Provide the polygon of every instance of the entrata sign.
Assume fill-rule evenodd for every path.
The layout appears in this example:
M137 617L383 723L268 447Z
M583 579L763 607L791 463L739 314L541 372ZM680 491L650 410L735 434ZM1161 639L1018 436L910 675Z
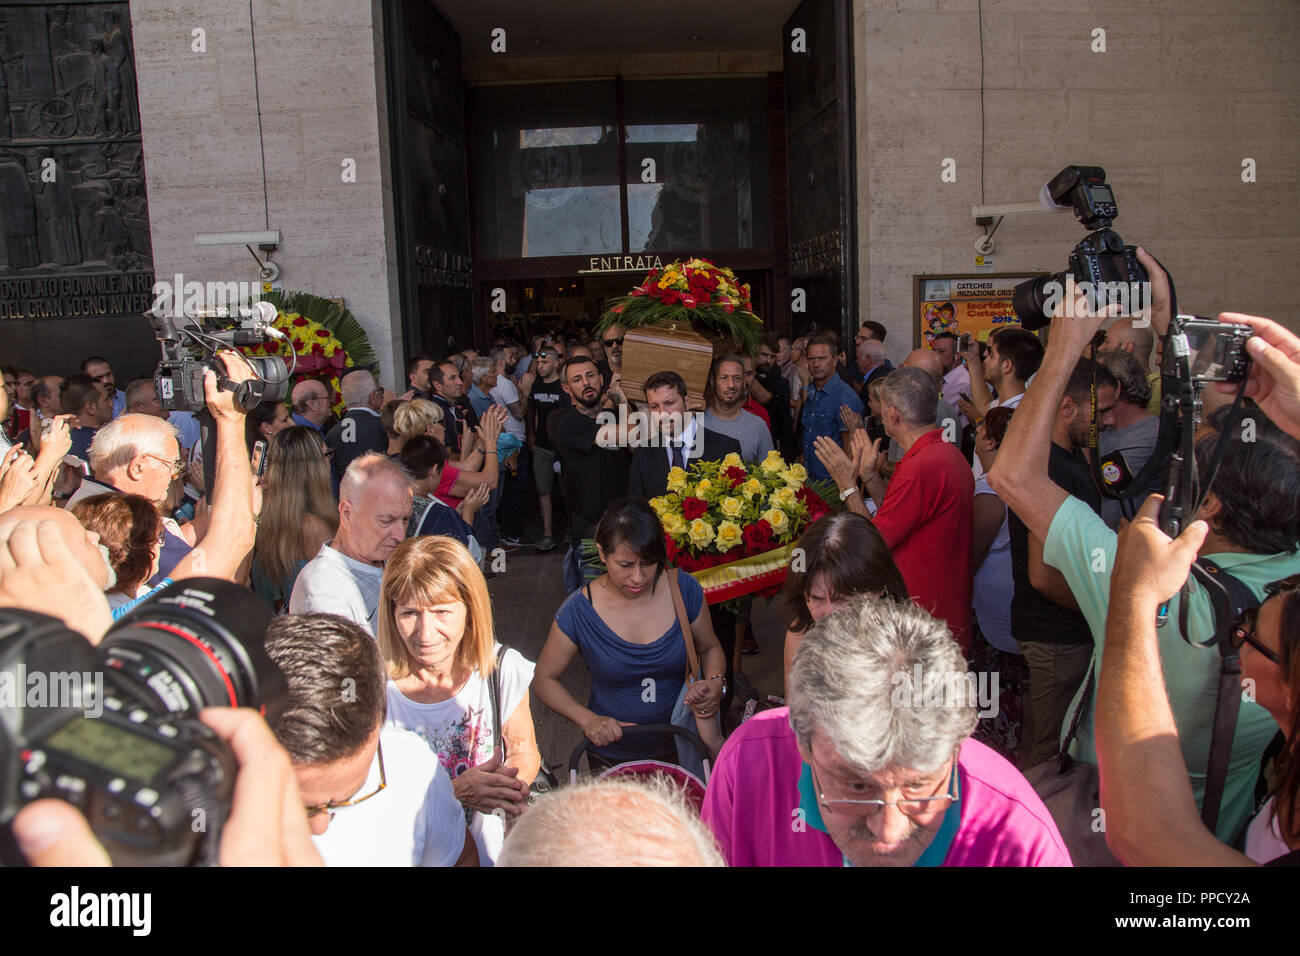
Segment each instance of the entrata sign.
M641 272L648 272L653 269L663 269L663 264L660 256L636 255L638 256L623 255L619 256L593 256L589 258L588 268L576 270L579 275L606 273Z

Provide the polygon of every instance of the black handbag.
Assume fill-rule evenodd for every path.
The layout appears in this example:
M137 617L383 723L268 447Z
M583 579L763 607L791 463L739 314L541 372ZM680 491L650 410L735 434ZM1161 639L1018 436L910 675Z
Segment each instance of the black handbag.
M498 644L496 665L489 686L489 691L493 715L493 731L495 738L495 745L502 749L504 761L506 756L500 702L502 693L501 684L501 670L504 653L510 649L508 645ZM558 787L557 779L543 758L536 776L530 787L528 802L531 804L537 796L548 793Z

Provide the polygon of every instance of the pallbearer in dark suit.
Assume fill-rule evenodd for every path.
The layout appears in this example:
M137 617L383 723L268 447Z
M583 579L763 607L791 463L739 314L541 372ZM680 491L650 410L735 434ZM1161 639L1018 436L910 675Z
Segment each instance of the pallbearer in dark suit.
M672 371L662 371L650 376L644 386L653 428L659 429L657 442L652 445L634 448L630 471L627 497L648 499L665 494L668 471L675 465L684 468L694 461L718 461L730 453L740 454L741 446L736 439L704 428L702 417L691 414L687 408L687 387L681 376ZM673 430L684 425L684 430L678 435Z

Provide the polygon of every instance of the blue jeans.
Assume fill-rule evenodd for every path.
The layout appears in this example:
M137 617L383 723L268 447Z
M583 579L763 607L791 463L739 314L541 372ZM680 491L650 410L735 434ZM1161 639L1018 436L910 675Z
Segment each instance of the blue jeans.
M497 514L502 495L503 483L499 478L497 485L491 492L487 503L476 513L473 525L473 532L484 552L485 562L490 564L491 552L500 545L500 539Z

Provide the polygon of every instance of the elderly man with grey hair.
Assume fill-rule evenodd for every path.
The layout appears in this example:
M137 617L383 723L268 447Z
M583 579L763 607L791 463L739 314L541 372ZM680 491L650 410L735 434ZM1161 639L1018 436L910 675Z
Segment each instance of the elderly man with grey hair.
M663 776L641 780L625 778L591 780L566 786L542 797L520 817L507 838L496 865L518 867L717 867L725 865L709 829L701 822L680 789Z
M1022 775L1006 760L970 737L979 708L995 701L997 690L980 684L942 623L914 605L866 595L817 623L802 640L790 672L790 707L768 711L742 724L722 749L701 811L731 866L1070 866L1069 852L1048 810Z
M887 485L878 470L881 440L872 443L863 429L854 431L852 461L835 442L818 438L815 451L836 482L849 508L871 518L884 538L912 596L918 604L946 622L964 651L970 647L973 575L971 545L974 481L970 466L957 448L945 440L933 417L939 393L934 378L921 368L901 367L883 379L880 396L881 416L886 433L905 451ZM869 494L878 508L869 516L861 497Z
M380 413L386 401L393 397L391 393L379 387L373 374L365 369L353 369L342 379L340 387L347 409L343 417L326 435L326 443L333 453L332 464L332 475L336 492L343 475L354 460L366 454L387 451L388 439L383 429Z
M412 506L413 492L410 478L400 464L376 452L354 459L342 478L339 495L339 528L334 538L322 545L316 556L303 567L294 585L289 608L290 614L332 613L353 621L375 636L383 564L405 537Z

